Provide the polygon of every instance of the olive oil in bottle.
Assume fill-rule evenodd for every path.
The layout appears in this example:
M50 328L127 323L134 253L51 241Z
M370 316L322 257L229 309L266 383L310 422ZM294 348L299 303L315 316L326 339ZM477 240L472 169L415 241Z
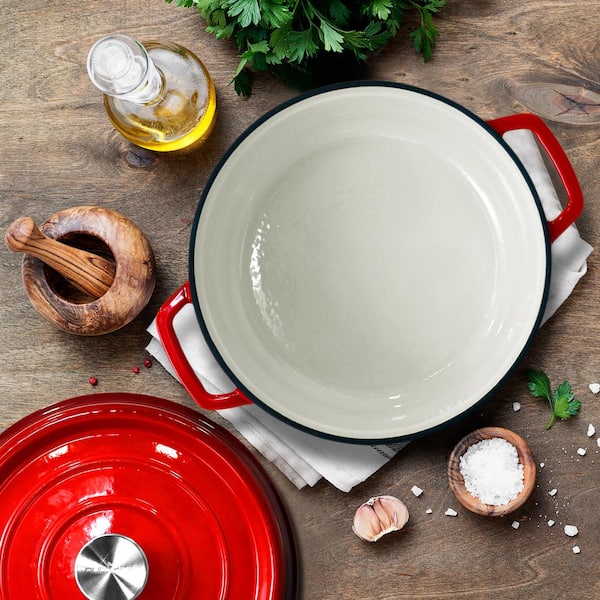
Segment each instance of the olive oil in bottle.
M126 35L116 34L102 38L96 42L89 52L87 64L88 73L92 81L104 94L104 106L113 126L126 138L140 147L158 151L171 151L186 148L195 143L200 143L208 137L214 124L216 115L216 94L213 81L204 65L192 52L176 44L155 42L141 43Z

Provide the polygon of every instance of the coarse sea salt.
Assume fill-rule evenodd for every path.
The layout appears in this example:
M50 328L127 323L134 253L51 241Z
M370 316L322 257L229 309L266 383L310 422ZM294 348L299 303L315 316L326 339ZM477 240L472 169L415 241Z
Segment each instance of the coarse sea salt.
M463 477L466 489L474 496L486 504L499 506L507 503L514 499L524 489L523 474L523 465L519 462L517 450L510 442L501 438L492 438L483 440L469 447L460 460L460 471Z
M578 529L576 526L572 525L565 525L564 530L564 532L567 536L572 537L576 536L578 533Z
M415 485L414 484L411 488L411 492L417 497L421 496L423 492L423 490L419 487Z

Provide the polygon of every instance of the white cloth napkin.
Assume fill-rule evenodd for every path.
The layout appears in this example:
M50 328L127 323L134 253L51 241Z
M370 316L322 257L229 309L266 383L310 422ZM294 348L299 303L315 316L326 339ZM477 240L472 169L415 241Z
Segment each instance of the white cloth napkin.
M255 405L247 405L219 411L266 459L272 462L299 488L315 485L322 477L339 489L346 492L365 480L391 459L405 444L366 446L327 440L299 430L282 422ZM543 319L544 323L567 298L579 280L587 271L586 260L593 248L581 238L574 224L553 243L551 248L552 264L549 296ZM223 393L233 390L234 386L215 360L204 340L192 304L187 304L174 319L174 327L182 348L194 371L211 393ZM532 133L526 130L508 132L504 137L519 157L530 175L539 195L547 218L551 221L561 210L561 204ZM175 373L161 345L154 320L148 328L152 338L146 349L176 378Z
M365 446L328 440L301 431L277 419L256 405L252 404L218 411L220 415L229 421L265 458L275 464L299 489L307 485L313 486L323 477L342 491L350 491L353 487L367 478L388 461L405 444ZM175 317L173 325L179 341L190 364L209 392L216 394L231 391L235 387L215 360L203 337L192 304L187 304ZM176 374L159 340L154 320L148 328L152 338L146 349L176 378Z
M568 297L580 279L587 271L587 264L586 259L593 250L591 246L581 238L574 223L560 236L553 243L551 247L551 265L550 288L542 324L548 320ZM563 209L533 134L528 130L517 130L506 133L503 137L517 155L530 176L538 194L546 216L548 220L553 220Z

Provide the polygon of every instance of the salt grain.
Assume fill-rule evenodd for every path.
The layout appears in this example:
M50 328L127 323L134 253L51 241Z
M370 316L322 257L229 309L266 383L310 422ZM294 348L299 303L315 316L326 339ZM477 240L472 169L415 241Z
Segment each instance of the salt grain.
M548 526L551 527L555 524L555 521L553 520L548 520L547 523Z
M585 448L578 448L577 453L577 454L581 456L585 456L587 451Z
M589 383L589 388L592 393L597 394L600 392L600 384L598 383L591 383L590 385Z
M552 496L552 497L556 495L557 493L557 489L555 488L551 490L548 493L548 495Z
M447 516L456 517L458 513L454 509L448 508L447 508L445 512L446 517Z
M515 530L519 528L520 524L518 521L513 521L511 525L514 530L515 528Z
M415 485L413 485L411 489L411 492L417 497L421 496L423 492L423 490L419 487Z
M576 536L578 533L578 529L576 526L572 525L565 525L564 530L564 532L567 536L572 537Z
M512 405L513 409L514 412L518 412L521 408L521 404L520 403L515 401Z
M595 434L596 430L593 424L589 423L591 424L588 424L587 432L587 436L589 437L593 437Z
M460 471L463 477L466 489L485 504L494 505L503 505L514 499L524 489L523 476L523 465L519 463L517 450L512 444L501 438L492 438L483 440L469 447L460 460Z
M577 546L573 546L572 550L574 554L579 554L581 552L580 547L576 545Z
M433 512L434 511L430 508L429 508L425 510L426 514L432 514Z

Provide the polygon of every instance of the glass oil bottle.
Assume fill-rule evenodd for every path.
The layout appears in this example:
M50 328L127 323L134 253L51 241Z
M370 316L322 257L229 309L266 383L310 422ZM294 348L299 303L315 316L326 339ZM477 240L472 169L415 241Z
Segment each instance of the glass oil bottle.
M179 150L204 141L210 134L216 118L216 94L214 84L204 64L189 50L173 43L149 42L143 44L126 35L114 34L98 40L88 54L87 69L91 80L104 95L104 106L113 126L126 138L140 147L158 151L170 151Z

